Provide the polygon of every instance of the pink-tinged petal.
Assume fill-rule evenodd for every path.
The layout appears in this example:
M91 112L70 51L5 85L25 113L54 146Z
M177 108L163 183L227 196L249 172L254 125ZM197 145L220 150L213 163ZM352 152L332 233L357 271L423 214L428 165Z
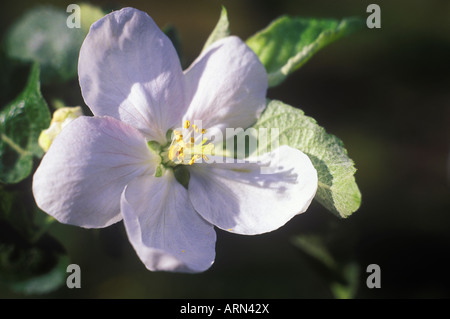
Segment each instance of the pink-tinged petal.
M144 174L153 174L157 163L155 157L149 150L145 138L139 131L128 125L110 117L80 117L66 126L56 138L43 158L33 178L33 193L38 207L62 223L70 224L88 228L96 228L105 227L121 220L120 207L120 197L124 188L132 179Z
M201 216L214 225L222 229L236 233L250 235L263 233L272 231L282 226L297 214L306 211L316 192L318 180L317 173L308 157L298 150L284 145L272 152L263 155L258 158L259 163L255 163L256 159L252 159L252 163L232 164L201 164L192 166L188 190L190 199L195 209ZM264 174L261 174L261 167L265 167Z
M267 74L264 67L254 52L243 42L239 38L232 36L218 41L209 47L190 67L185 73L188 100L190 105L184 120L201 120L204 129L219 129L224 133L226 128L247 128L253 124L265 108L267 85Z
M93 24L80 50L78 70L81 89L85 101L95 115L107 115L123 121L138 129L149 139L164 143L167 130L173 127L178 126L185 111L183 72L176 52L171 42L146 13L132 8L125 8L119 11L112 12Z
M124 222L129 239L141 260L150 271L200 272L209 268L214 263L216 234L213 226L207 222L196 213L188 199L187 190L176 181L170 169L161 177L144 176L134 180L128 184L122 195L121 202L121 208Z

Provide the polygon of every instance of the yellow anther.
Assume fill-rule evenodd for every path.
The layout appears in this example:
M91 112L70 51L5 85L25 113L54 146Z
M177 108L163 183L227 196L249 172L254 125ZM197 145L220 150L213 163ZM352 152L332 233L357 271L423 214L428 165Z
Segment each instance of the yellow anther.
M194 133L200 133L200 130L203 135L206 131L206 129L201 129L197 124L193 124L188 120L184 120L184 128L178 130L174 130L173 133L172 142L169 148L168 154L168 159L174 164L193 165L197 160L202 159L208 161L207 155L212 155L214 150L214 145L210 144L207 138L203 138L200 143L196 144L196 140L199 141L201 137Z
M198 159L202 156L198 155L193 155L188 164L191 165L193 165L197 159Z
M175 157L176 151L177 153L177 148L175 146L171 146L171 148L170 148L168 156L170 161L174 161L173 160Z

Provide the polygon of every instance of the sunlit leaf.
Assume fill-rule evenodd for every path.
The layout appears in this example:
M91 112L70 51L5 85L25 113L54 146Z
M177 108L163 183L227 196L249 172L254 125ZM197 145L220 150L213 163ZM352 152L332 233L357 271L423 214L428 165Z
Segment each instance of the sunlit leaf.
M350 33L362 26L361 19L349 18L341 20L327 19L317 19L295 18L287 16L282 16L273 22L264 29L252 36L246 41L250 48L256 53L267 70L270 87L278 85L291 73L299 68L311 58L318 51L330 43L335 41L341 37Z
M259 149L270 150L274 142L280 145L287 145L300 150L309 156L318 173L318 188L315 199L330 211L341 217L348 217L360 207L361 201L361 194L355 180L354 175L356 171L353 161L349 157L342 141L334 135L328 133L312 118L307 116L300 110L279 101L274 100L268 102L266 109L253 128L278 128L278 134L273 132L267 141L259 141Z

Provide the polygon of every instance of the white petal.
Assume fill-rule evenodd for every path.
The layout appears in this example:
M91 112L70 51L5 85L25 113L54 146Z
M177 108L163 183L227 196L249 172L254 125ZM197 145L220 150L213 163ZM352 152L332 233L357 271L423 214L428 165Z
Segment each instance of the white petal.
M216 236L213 226L208 223L195 212L188 198L187 190L175 180L172 171L168 170L162 177L151 177L145 176L132 181L123 192L121 200L121 208L125 226L129 239L141 260L149 270L156 271L199 272L208 269L214 261L215 255L215 244Z
M219 129L224 133L226 128L247 128L253 124L265 107L267 86L267 75L263 66L254 52L243 42L235 36L225 38L214 43L197 59L185 73L188 99L190 106L183 120L201 120L203 128L210 130Z
M126 185L134 178L143 174L150 174L154 172L156 164L154 155L149 151L145 138L140 132L128 125L112 118L106 117L80 117L67 125L53 142L49 150L43 158L33 178L33 192L37 205L60 222L90 228L105 227L121 220L120 209L120 196Z
M176 52L171 42L146 13L132 8L125 8L107 15L92 25L80 51L78 71L80 84L85 102L91 109L94 115L108 115L121 120L140 130L149 139L164 143L167 130L180 124L185 109L183 72Z
M272 231L282 226L296 215L305 211L311 202L316 192L317 186L317 173L308 157L299 150L286 146L282 146L276 150L259 157L260 164L254 163L232 164L201 164L192 166L188 190L190 199L197 212L212 224L222 229L241 234L253 235ZM261 166L266 166L263 175L260 171Z

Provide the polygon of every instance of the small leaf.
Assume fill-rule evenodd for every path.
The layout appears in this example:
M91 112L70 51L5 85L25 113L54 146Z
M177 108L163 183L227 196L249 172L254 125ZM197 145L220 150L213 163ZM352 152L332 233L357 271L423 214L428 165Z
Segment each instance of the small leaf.
M185 165L179 165L174 167L174 175L176 179L181 185L187 189L189 184L190 177L190 173L188 169L187 169Z
M67 23L68 14L64 10L48 6L40 6L27 11L9 30L6 36L5 43L5 48L9 57L28 62L39 62L42 69L42 82L45 83L68 80L77 76L78 54L85 35L81 28L68 28Z
M31 243L25 239L18 233L7 223L0 221L0 284L9 288L17 293L30 294L41 294L53 291L65 283L66 271L69 261L64 249L58 241L48 235L44 235L35 243Z
M354 174L356 170L353 162L349 157L342 141L334 135L327 134L324 128L318 125L314 119L304 115L303 111L278 101L269 101L266 109L253 128L278 128L278 134L273 132L266 142L259 141L258 149L270 151L272 144L287 145L300 150L308 155L318 173L318 188L315 199L326 208L337 215L344 218L348 217L360 207L361 201L361 194L355 181Z
M48 128L50 121L50 113L47 105L40 92L39 71L39 65L35 64L31 69L27 85L20 95L0 112L0 182L7 183L16 183L24 179L31 173L33 156L40 157L44 154L38 143L38 139L42 130Z
M268 74L270 88L280 84L288 75L299 68L313 56L318 51L327 45L332 42L362 26L362 20L355 18L348 18L340 21L332 19L317 19L295 18L284 16L272 22L269 26L247 39L247 45L258 55Z
M208 47L215 42L221 39L226 37L230 35L229 22L226 8L223 5L220 17L218 22L211 34L209 36L203 47L202 52Z

